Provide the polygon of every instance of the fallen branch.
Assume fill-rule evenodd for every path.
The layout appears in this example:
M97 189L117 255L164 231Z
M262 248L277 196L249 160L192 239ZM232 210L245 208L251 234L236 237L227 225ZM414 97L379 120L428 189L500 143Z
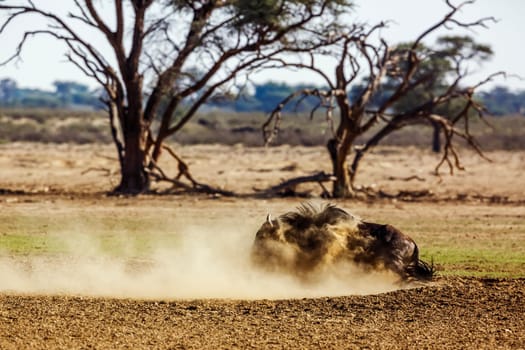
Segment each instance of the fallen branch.
M86 169L81 172L81 175L84 175L90 172L100 172L104 173L105 176L110 176L116 174L117 172L113 170L107 168L101 167L91 167Z
M429 190L407 191L400 191L396 194L392 194L382 191L384 190L379 190L376 195L379 197L383 198L396 199L409 199L414 198L431 197L435 196L433 192Z
M176 177L175 178L177 181L182 176L186 177L194 186L198 183L189 172L189 167L175 152L172 148L165 144L162 144L162 148L166 150L178 163L178 171L179 171Z
M163 181L171 183L174 187L181 188L187 192L202 193L214 195L230 196L236 196L235 192L220 189L204 184L198 182L192 179L192 183L193 184L189 185L179 180L180 172L175 178L171 178L165 174L165 172L151 159L152 167L154 169L145 169L148 173L154 180L159 182Z
M392 176L388 177L388 180L395 180L408 181L415 180L423 182L425 181L425 179L417 175L413 175L413 176L404 177L400 177Z
M303 195L310 193L308 192L299 193L295 190L297 186L304 183L315 182L319 184L323 190L323 194L327 193L326 188L322 184L322 182L334 181L337 179L331 174L327 174L322 171L317 173L310 175L293 178L285 181L277 185L268 188L264 190L259 190L254 188L254 190L258 192L258 196L272 196L277 195L286 196L302 194Z
M0 195L24 195L30 193L23 190L13 190L4 188L0 188Z
M114 157L105 155L100 153L101 152L96 152L93 154L97 157L106 159L112 161L117 161L118 159Z

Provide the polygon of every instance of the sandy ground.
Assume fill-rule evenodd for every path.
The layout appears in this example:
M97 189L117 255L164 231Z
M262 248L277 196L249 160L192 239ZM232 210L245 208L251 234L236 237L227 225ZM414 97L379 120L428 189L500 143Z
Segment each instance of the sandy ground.
M147 349L318 348L465 349L525 349L525 279L438 277L436 281L422 287L361 295L350 292L343 296L278 298L202 297L171 298L165 295L151 297L95 296L88 293L26 292L2 290L0 294L0 349ZM95 218L110 215L148 218L159 211L182 225L198 222L218 230L226 217L230 226L247 226L250 235L268 210L277 214L294 208L302 199L208 198L204 196L141 196L137 198L106 198L103 194L117 184L118 178L113 149L109 146L39 145L41 144L0 144L0 209L4 215L27 215L59 217L89 214ZM413 203L387 199L374 203L359 201L338 201L341 206L355 209L356 214L381 221L386 219L403 222L407 216L445 219L459 212L466 217L524 217L525 152L492 152L487 155L494 161L486 162L466 151L462 159L467 170L439 179L431 174L439 158L428 152L415 149L381 148L365 159L357 183L391 194L416 190L431 191L432 195ZM189 164L194 176L201 181L241 193L252 193L254 188L265 188L287 178L328 169L324 148L282 147L264 149L210 145L176 148ZM166 158L162 164L169 173L175 173L174 165ZM319 186L305 186L314 196L320 192ZM416 174L420 180L402 180Z
M379 148L364 158L355 185L395 195L402 191L429 191L434 198L451 199L467 199L506 202L524 201L525 197L525 151L513 152L494 151L486 154L491 161L487 161L470 151L460 152L464 171L455 170L454 176L450 176L446 164L442 168L440 177L434 176L434 169L440 159L438 155L414 148ZM50 192L89 193L107 191L118 185L118 169L113 146L85 145L53 145L22 143L0 145L0 188L33 192ZM180 146L175 148L179 154L188 164L193 175L198 181L239 193L254 193L254 189L263 189L293 177L311 174L322 170L330 173L327 151L322 147L297 147L283 146L266 148L249 148L241 146L203 145L199 146ZM158 162L171 177L176 175L176 164L166 153ZM315 196L321 193L319 185L305 185L297 191L309 191Z
M448 281L440 281L438 286L392 292L381 295L273 301L267 300L253 301L203 300L185 301L146 301L123 299L99 299L64 296L43 296L0 295L0 348L5 349L228 349L236 348L279 349L380 349L522 349L525 345L525 280L508 281L456 279Z

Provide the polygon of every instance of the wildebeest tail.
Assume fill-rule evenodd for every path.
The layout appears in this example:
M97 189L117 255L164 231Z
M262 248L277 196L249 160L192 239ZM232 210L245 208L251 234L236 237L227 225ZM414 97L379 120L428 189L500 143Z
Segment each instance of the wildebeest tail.
M419 249L417 245L415 245L413 254L411 260L412 262L405 267L405 271L406 275L409 279L412 278L419 280L427 280L427 281L431 280L435 273L434 265L432 260L430 264L420 259L419 258Z
M418 280L427 280L427 281L431 280L435 273L434 265L432 260L430 264L422 260L418 259L415 263L411 264L406 268L406 272L408 276L414 278Z

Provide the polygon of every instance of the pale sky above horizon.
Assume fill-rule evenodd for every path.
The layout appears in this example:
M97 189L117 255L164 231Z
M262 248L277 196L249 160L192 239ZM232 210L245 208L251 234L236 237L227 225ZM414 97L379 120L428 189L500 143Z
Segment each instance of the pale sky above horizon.
M484 63L477 73L471 79L476 81L491 73L502 71L525 78L525 48L523 37L525 33L525 0L477 0L474 4L467 6L460 16L464 20L473 20L481 17L494 16L499 22L490 24L490 29L479 28L470 33L478 42L491 45L495 56L489 61ZM355 12L352 18L361 22L376 23L382 20L392 21L388 28L382 30L381 35L391 42L411 41L432 23L437 22L448 11L444 0L355 0ZM52 89L52 82L56 80L71 80L86 84L96 88L96 83L83 75L81 71L64 58L65 47L52 38L42 36L29 43L24 50L23 61L0 67L0 78L11 78L17 81L19 86L46 89ZM259 73L253 80L260 82L271 80L282 81L292 84L299 83L319 83L315 76L303 73L281 72L277 75L273 72ZM1 34L0 43L3 48L0 54L0 61L5 60L11 53L19 38L13 30L9 35ZM525 90L525 80L510 77L506 79L501 78L489 86L504 85L515 90ZM33 0L37 4L56 4L55 0ZM19 31L24 30L24 24L20 22L15 29ZM443 31L438 34L457 34L457 31ZM454 4L460 3L452 0Z

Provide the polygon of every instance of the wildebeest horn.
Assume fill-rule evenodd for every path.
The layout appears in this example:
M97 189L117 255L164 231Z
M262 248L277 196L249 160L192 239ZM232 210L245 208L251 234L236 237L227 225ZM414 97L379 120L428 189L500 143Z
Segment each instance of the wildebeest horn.
M266 219L266 222L270 224L270 226L274 227L273 226L273 224L271 219L271 215L269 212Z

